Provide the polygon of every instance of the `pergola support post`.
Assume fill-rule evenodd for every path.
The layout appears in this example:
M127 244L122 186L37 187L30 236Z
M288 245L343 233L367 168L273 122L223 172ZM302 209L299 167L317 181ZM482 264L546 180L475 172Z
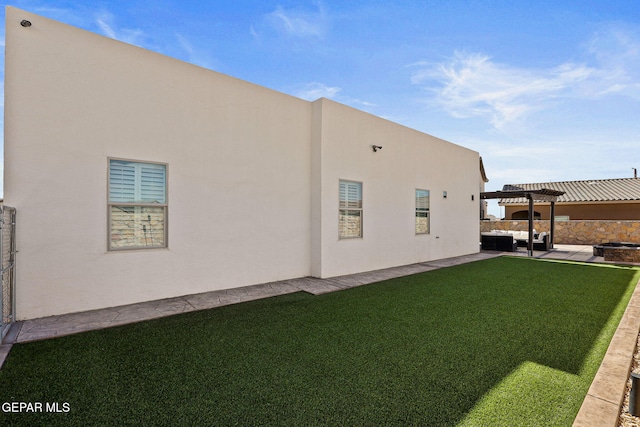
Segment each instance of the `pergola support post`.
M550 235L549 248L552 249L554 248L555 226L555 201L551 201L550 208Z
M534 202L533 198L531 194L527 194L527 198L529 203L528 214L528 240L527 242L528 256L533 256L533 239L534 235L533 231L534 209Z

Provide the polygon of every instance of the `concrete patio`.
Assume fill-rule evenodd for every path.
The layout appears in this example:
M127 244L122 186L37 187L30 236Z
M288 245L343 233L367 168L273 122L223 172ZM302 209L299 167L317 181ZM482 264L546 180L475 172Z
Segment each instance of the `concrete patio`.
M597 257L593 255L593 246L589 245L560 245L556 244L553 249L546 251L534 251L533 257L543 259L552 259L567 260L583 262L594 262L605 263L604 258L602 257ZM526 247L520 247L517 252L509 253L504 253L506 254L520 256L528 256Z
M13 324L0 347L0 368L4 362L13 344L45 339L116 326L188 312L209 309L242 302L302 291L317 295L341 290L394 278L505 255L514 256L529 256L525 247L516 252L483 251L474 254L325 279L307 277L178 297L110 308L22 321ZM631 359L640 327L640 291L638 287L614 338L574 425L589 426L615 425L624 393L624 385L628 377ZM556 245L551 251L534 251L533 257L543 259L553 259L580 262L594 262L605 263L604 258L593 256L592 246L570 245ZM610 365L615 365L617 369L611 370Z

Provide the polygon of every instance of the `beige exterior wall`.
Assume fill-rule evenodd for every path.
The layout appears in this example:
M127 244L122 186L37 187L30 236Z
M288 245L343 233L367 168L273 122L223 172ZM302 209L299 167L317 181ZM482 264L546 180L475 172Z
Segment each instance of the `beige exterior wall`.
M572 220L640 220L640 202L636 201L629 201L627 202L605 203L601 202L597 203L556 203L555 208L555 216L567 216ZM528 216L528 205L505 205L505 219L513 219L512 215L517 212L526 212ZM537 202L534 205L534 210L541 215L540 219L546 220L550 219L550 204Z
M98 308L308 275L310 235L310 131L311 106L308 102L14 9L7 8L5 111L5 200L19 211L17 242L20 252L20 273L17 295L18 317L27 318ZM107 157L168 163L168 249L107 252ZM22 18L32 21L30 29L19 26Z
M320 165L313 178L313 187L321 190L312 192L314 210L318 219L312 274L319 277L328 277L477 252L478 218L478 153L363 112L322 98L314 103L313 165ZM363 237L355 239L338 239L338 193L340 180L361 182L363 193ZM430 233L416 235L415 230L415 189L430 190ZM384 148L373 153L372 145ZM443 199L443 191L447 191L447 198Z
M312 103L8 7L6 15L5 128L5 203L18 209L17 233L18 258L17 317L23 319L73 312L311 275L325 277L477 252L478 153L324 99ZM168 248L107 252L107 169L109 157L168 164ZM338 179L364 182L364 238L338 241ZM414 232L414 188L431 189L431 234L416 236ZM22 18L33 22L29 29L19 26ZM371 144L385 146L381 152L372 153Z

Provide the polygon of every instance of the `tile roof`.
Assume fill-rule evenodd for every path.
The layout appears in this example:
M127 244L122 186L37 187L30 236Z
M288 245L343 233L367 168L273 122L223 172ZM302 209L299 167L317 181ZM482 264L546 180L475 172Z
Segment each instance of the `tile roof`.
M564 195L558 197L557 203L570 202L599 202L622 201L640 201L640 178L623 178L619 179L590 180L538 183L507 185L504 186L503 191L510 188L517 187L527 190L549 189L553 190L564 191ZM528 203L526 199L522 198L515 199L500 199L499 204L524 204Z

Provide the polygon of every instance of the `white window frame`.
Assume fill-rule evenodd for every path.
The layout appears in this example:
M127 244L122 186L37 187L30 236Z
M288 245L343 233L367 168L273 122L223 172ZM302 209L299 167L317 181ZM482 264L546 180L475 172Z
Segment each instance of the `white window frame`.
M426 235L430 234L430 191L425 189L415 189L415 235ZM419 227L419 218L426 218L426 231ZM426 214L425 216L421 216L421 214ZM427 203L423 203L425 199ZM425 192L426 194L426 200L425 198Z
M346 180L339 180L339 200L338 239L355 239L363 237L363 186L361 182ZM345 217L351 217L356 215L359 219L358 224L359 224L358 233L356 234L345 233L345 229L342 225Z
M168 247L168 164L157 162L135 160L109 157L107 161L107 251L117 251L147 249L163 249ZM139 211L132 228L145 237L139 239L144 244L125 244L121 246L116 243L113 238L113 219L112 214L114 208L124 211L133 210L133 212ZM120 187L120 192L117 187L112 188L112 166L124 166L133 167L133 175L130 175L129 183ZM163 170L163 188L156 184L154 189L153 181L144 181L142 169L145 165L153 165L150 169ZM159 211L158 217L161 221L162 226L161 239L161 244L156 244L158 232L155 232L156 238L154 242L153 220L151 214L147 215L148 220L143 218L141 213L146 207L150 211ZM143 186L147 189L146 195ZM150 173L147 169L146 173Z

